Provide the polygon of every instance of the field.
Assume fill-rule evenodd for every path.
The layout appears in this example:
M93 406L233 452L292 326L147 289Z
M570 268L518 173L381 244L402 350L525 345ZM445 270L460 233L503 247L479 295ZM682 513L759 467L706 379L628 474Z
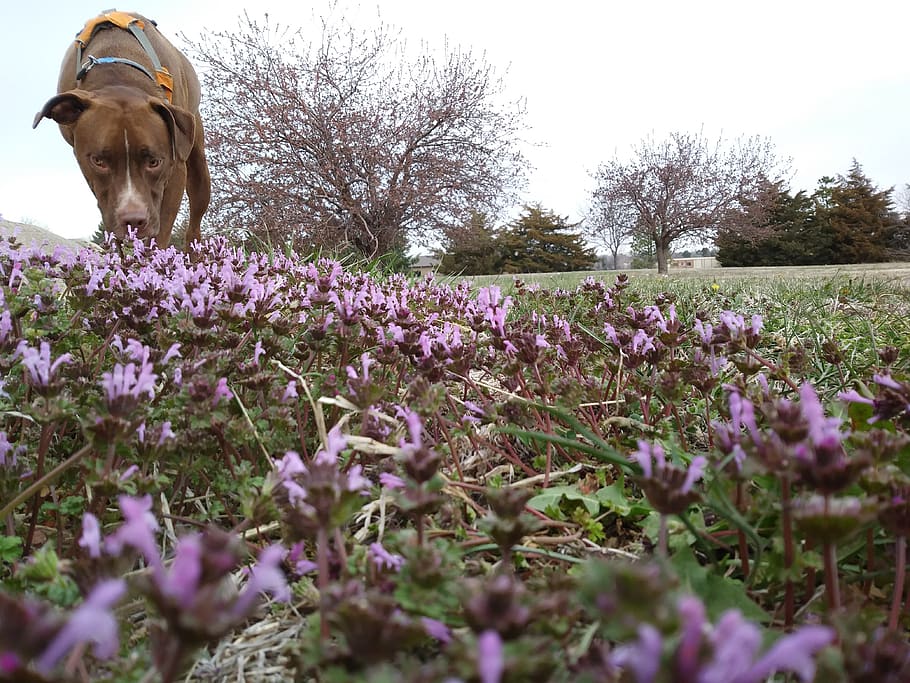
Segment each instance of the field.
M681 683L790 681L897 682L910 680L909 609L905 596L906 538L910 528L909 266L696 271L661 277L640 272L417 280L295 256L248 254L213 240L191 258L173 250L39 254L8 243L0 247L0 681L547 681Z
M910 285L910 262L889 262L874 264L856 264L825 266L792 266L739 268L673 269L665 276L658 275L655 269L636 270L630 269L621 271L637 281L658 279L664 282L676 282L686 280L731 281L742 281L751 285L772 278L790 280L804 280L823 282L835 279L860 279L887 283L902 286ZM521 279L550 287L575 287L587 277L592 275L598 279L613 280L616 271L597 271L592 273L578 272L568 273L520 275ZM472 281L478 286L495 284L505 289L510 288L514 275L475 276Z

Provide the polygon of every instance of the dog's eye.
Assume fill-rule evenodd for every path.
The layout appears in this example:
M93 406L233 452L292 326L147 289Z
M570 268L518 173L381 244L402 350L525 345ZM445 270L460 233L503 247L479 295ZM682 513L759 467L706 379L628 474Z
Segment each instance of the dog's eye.
M108 164L107 160L103 157L96 154L90 155L90 160L93 166L100 170L108 170Z
M148 157L146 161L147 168L152 169L156 169L160 167L162 162L160 158Z

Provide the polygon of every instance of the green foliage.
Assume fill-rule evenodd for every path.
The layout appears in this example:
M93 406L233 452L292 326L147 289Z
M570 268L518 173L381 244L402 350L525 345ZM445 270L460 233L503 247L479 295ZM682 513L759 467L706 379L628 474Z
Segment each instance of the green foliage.
M580 224L569 224L567 219L537 205L525 205L521 216L506 227L498 236L497 245L500 256L499 271L506 273L556 272L586 270L590 269L596 258L592 250L584 246L584 239L581 233L574 231Z
M633 232L631 247L632 258L631 267L634 269L647 269L655 267L657 262L656 248L653 239L648 235L642 232Z
M801 191L792 196L782 183L770 184L730 216L728 223L717 232L718 261L724 266L809 265L880 262L893 258L907 248L907 225L894 210L891 190L877 190L855 159L848 173L834 178L827 176L820 179L818 189L809 197Z
M479 212L473 212L470 220L464 225L446 231L446 247L442 256L439 268L441 273L461 275L483 275L497 272L500 259L496 231L489 225L487 215Z

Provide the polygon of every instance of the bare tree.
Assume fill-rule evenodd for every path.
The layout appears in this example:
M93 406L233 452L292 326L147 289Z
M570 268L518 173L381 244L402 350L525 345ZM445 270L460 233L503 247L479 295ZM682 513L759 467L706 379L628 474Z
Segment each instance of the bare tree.
M604 248L612 258L612 269L618 269L619 250L630 238L635 225L637 215L634 209L629 203L615 199L601 192L595 191L592 195L591 201L583 228L585 237L596 248Z
M298 31L243 16L236 31L202 36L191 48L204 69L203 115L207 123L209 162L213 178L212 222L229 229L246 230L271 241L323 246L350 245L368 256L403 247L409 237L419 241L447 226L461 224L476 210L495 215L524 186L527 164L514 143L525 126L522 102L504 102L502 80L489 65L467 52L447 50L438 62L426 47L412 60L400 36L382 24L368 34L357 30L342 18L335 26L323 20L320 41L309 41Z
M649 136L634 147L631 159L627 162L616 158L600 166L596 174L597 186L593 196L631 205L637 213L636 229L654 242L659 272L666 274L672 243L682 238L711 239L729 212L760 189L769 179L776 180L785 171L769 140L762 138L741 138L728 145L722 138L711 144L702 134L687 134L675 132L660 142Z

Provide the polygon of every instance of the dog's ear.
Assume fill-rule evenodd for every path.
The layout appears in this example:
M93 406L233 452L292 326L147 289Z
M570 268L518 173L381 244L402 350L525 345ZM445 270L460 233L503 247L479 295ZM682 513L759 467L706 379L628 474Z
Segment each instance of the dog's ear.
M195 116L188 110L169 104L162 100L152 100L152 106L164 120L170 134L173 158L182 161L187 161L195 141L196 125Z
M43 118L50 118L62 125L72 125L90 105L92 96L90 92L82 90L72 90L57 95L46 102L42 109L37 113L33 122L33 129L37 126Z

